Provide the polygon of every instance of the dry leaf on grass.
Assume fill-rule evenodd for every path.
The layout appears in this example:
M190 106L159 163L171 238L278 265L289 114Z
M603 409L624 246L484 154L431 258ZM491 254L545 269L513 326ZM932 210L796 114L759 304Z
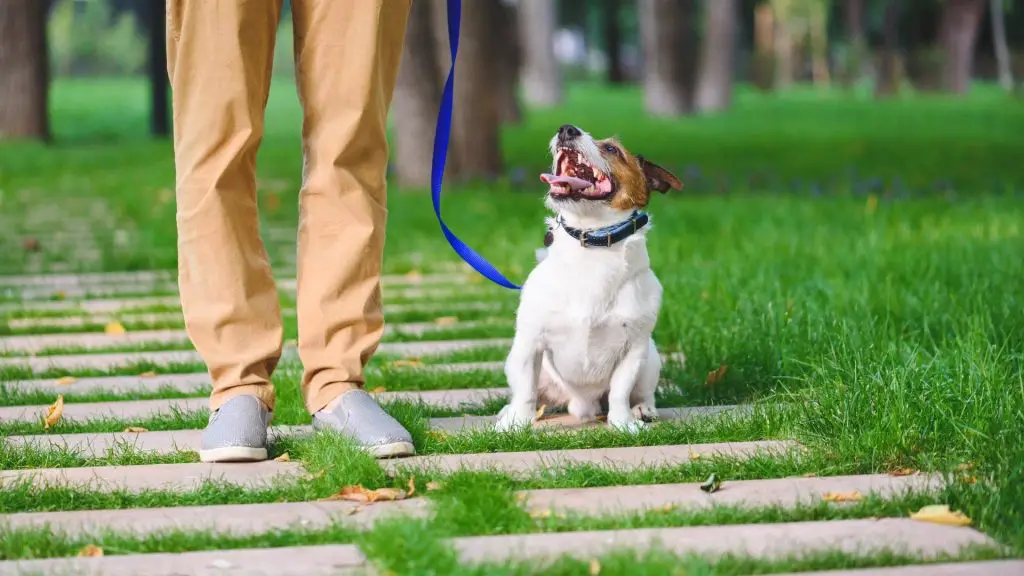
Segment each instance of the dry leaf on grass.
M803 477L808 478L818 477L817 476L817 474L812 472L807 473L803 474Z
M49 407L44 418L44 428L48 429L56 424L61 418L63 411L64 403L64 399L62 395L59 394L54 404Z
M548 518L552 516L552 510L549 508L539 508L529 511L531 518L538 519Z
M106 325L104 329L105 334L117 336L118 335L123 335L126 333L126 329L124 327L120 322L114 321Z
M131 427L127 427L124 431L126 433L139 433L148 432L148 429L142 427L138 427L130 426Z
M420 367L424 365L420 360L413 358L407 359L401 359L391 362L388 366L396 368L403 367Z
M54 294L54 297L58 300L65 300L67 296L65 291L59 291Z
M433 440L440 442L447 441L449 436L446 432L439 430L433 429L427 431L427 436Z
M951 511L948 505L930 505L922 508L917 512L911 514L910 518L916 520L941 524L957 526L969 526L972 522L970 518L958 511Z
M285 452L273 459L274 461L279 462L286 462L290 461L290 457L288 453L286 452Z
M695 452L691 450L690 450L688 454L688 459L691 460L698 460L701 458L701 454L699 452Z
M410 476L408 483L408 491L406 495L407 498L412 497L416 490L415 485L415 476Z
M435 319L434 323L439 326L446 326L453 325L459 322L459 319L455 316L443 316Z
M726 374L728 369L728 365L721 365L720 367L708 373L705 383L706 386L713 386L721 382L724 378Z
M823 496L823 500L827 502L856 502L862 500L863 496L860 492L855 490L850 492L826 492Z
M544 414L547 406L542 404L537 410L535 416L535 420L540 420Z
M900 468L889 472L889 475L898 477L903 476L907 476L915 474L917 472L911 468Z
M966 462L957 466L956 470L959 471L966 471L971 470L975 467L975 463L971 462Z
M382 488L374 490L367 489L359 485L354 486L346 486L338 493L328 497L324 500L331 501L341 500L371 503L381 501L394 501L406 499L408 495L404 490L393 488Z
M78 553L78 557L103 557L104 555L103 549L93 544L89 544L82 548Z
M63 386L70 385L76 382L78 380L74 377L70 376L66 376L60 378L56 380L55 385L59 386Z
M598 576L601 572L602 568L600 562L596 559L594 559L589 562L588 572L590 576Z
M431 491L440 490L442 486L441 485L440 483L435 481L431 481L426 484L426 489L427 491Z
M35 238L29 237L22 240L22 246L25 251L31 252L35 252L40 249L40 245L39 240Z
M422 275L419 271L413 270L404 275L404 277L409 283L416 284L420 284L423 278Z
M379 386L374 388L373 388L370 392L374 394L378 394L381 393L386 392L386 388L383 386Z
M152 378L157 376L155 375L157 375L155 371L146 371L148 372L143 372L139 374L139 377L144 378Z

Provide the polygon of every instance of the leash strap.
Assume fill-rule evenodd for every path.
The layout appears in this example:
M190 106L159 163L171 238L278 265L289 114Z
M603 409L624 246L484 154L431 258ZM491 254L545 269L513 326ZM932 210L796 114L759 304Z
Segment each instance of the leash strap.
M431 183L433 208L441 229L452 248L463 260L485 277L498 285L515 290L522 288L507 279L488 261L463 242L448 228L441 216L440 198L452 123L454 76L460 30L461 0L447 0L447 21L451 58L451 65L444 88L437 119L433 149Z

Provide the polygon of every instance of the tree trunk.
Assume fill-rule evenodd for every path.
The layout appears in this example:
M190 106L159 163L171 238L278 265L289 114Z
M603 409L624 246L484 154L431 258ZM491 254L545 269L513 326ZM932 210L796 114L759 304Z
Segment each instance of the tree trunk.
M637 0L637 11L644 55L643 74L645 106L648 113L657 116L675 116L687 114L692 110L691 101L692 94L693 68L688 61L693 59L693 27L694 3L690 0Z
M626 79L622 58L622 36L619 16L621 0L603 0L603 31L604 41L607 57L607 81L611 84L623 84Z
M865 0L845 0L845 21L846 37L849 47L849 52L842 80L844 85L851 86L863 76L863 66L867 51L867 43L865 29Z
M791 28L791 6L792 0L771 0L773 10L775 27L774 28L774 88L784 90L794 82L796 73L794 60L795 44L794 34Z
M51 138L48 110L49 62L46 35L46 3L38 0L0 0L0 140L13 139L33 139L48 142Z
M885 8L883 30L884 41L880 56L880 64L875 89L875 98L886 97L895 94L899 87L899 78L897 73L899 54L899 40L898 35L901 0L887 0Z
M499 0L473 0L462 4L462 21L454 96L453 136L458 142L456 150L461 178L495 178L502 172L502 159L500 150L501 82L502 67L497 64L501 56L499 44L494 41L492 25L502 8Z
M809 3L808 30L812 64L812 74L815 85L826 87L830 84L830 73L828 55L828 3L820 0Z
M402 187L429 187L430 183L434 132L444 77L437 60L438 48L434 35L434 11L430 2L414 1L408 21L403 52L392 105L392 110L395 126L395 146L394 165L398 183ZM446 179L450 179L454 172L446 165Z
M695 109L700 112L722 111L731 105L733 88L737 29L737 0L714 0L706 5L705 22L702 42L701 57L695 97Z
M151 127L151 134L162 138L170 135L170 116L168 92L169 88L169 80L167 68L166 33L166 0L158 0L148 5L147 22L149 30L148 71L150 79Z
M769 4L763 3L755 6L754 19L754 41L753 82L757 88L763 91L770 91L774 84L774 14L772 8Z
M987 2L983 0L944 0L939 29L940 40L943 48L942 86L944 90L957 94L967 94L972 76L976 40L979 27Z
M999 84L1005 91L1012 92L1014 88L1014 82L1012 68L1005 27L1005 15L1002 0L990 0L990 15L992 23L992 33L996 59L997 63Z
M556 4L551 0L518 0L518 25L520 32L519 38L523 47L523 70L522 79L524 99L533 107L548 108L559 105L562 100L562 82L559 68L554 51L554 36L556 29Z
M502 69L498 77L500 84L500 121L504 123L517 124L522 121L522 107L518 93L523 63L521 44L519 10L515 1L501 0L499 10L495 10L492 15L495 19L490 25L490 29L495 31L498 38L498 54Z

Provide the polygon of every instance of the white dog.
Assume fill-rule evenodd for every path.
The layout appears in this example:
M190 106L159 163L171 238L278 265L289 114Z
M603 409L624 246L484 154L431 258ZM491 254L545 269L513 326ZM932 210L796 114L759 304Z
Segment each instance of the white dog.
M606 399L608 424L634 433L657 416L655 398L662 362L652 337L661 304L662 288L650 267L645 235L650 217L642 211L654 190L664 193L672 188L681 189L683 184L671 173L639 156L632 155L615 139L597 140L575 126L564 125L552 139L553 173L540 176L550 187L544 203L557 217L548 219L547 250L522 287L514 340L504 367L511 391L510 403L500 411L495 429L502 431L533 425L538 403L550 407L567 406L568 412L582 421L595 420Z

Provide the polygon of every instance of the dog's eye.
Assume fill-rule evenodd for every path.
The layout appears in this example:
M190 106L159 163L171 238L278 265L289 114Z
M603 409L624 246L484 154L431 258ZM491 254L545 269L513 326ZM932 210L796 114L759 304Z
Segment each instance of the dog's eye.
M603 150L608 153L617 153L617 149L613 145L609 144L605 144L604 146L603 144Z

